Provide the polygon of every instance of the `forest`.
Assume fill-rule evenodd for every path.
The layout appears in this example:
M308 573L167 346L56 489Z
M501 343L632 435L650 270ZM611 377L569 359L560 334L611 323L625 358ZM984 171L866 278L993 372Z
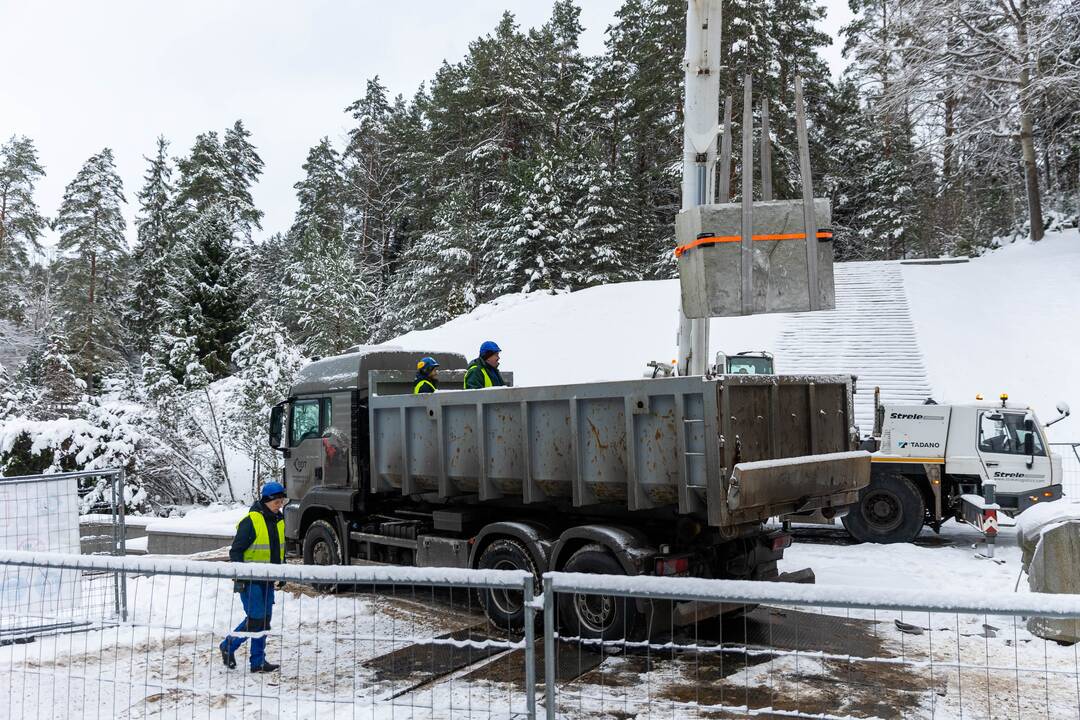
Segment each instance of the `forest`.
M267 228L251 194L265 166L242 118L227 128L206 128L188 148L164 136L148 149L141 186L123 187L111 148L91 148L56 209L39 207L34 187L45 174L33 136L13 134L0 149L0 474L115 466L129 468L129 507L162 512L177 504L238 499L246 487L277 474L279 459L266 445L266 417L306 358L325 356L442 323L504 294L573 291L597 284L673 278L674 217L680 206L684 1L626 0L606 33L604 53L590 57L579 49L580 11L572 0L558 0L545 24L525 29L508 13L460 58L448 58L411 96L391 95L378 77L358 78L356 98L343 98L348 136L315 138L295 183L298 207L291 227ZM975 255L1019 237L1038 241L1048 229L1076 225L1080 211L1080 6L1069 0L850 0L855 19L831 37L820 30L825 11L812 0L743 0L724 4L722 95L734 95L733 135L740 137L743 76L770 102L773 186L777 198L800 196L793 112L794 78L804 78L816 195L831 198L837 261ZM831 43L842 44L848 68L836 78L820 52ZM137 206L136 241L130 245L122 207ZM744 164L735 141L732 174L738 178ZM88 487L87 506L104 491Z

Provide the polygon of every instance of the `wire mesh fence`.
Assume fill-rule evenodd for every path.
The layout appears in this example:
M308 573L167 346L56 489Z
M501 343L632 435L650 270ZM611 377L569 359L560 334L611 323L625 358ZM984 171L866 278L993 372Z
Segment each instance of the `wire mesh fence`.
M0 568L27 575L46 569L58 572L58 592L65 592L74 572L125 570L129 578L130 611L125 623L101 622L66 635L26 636L25 641L0 647L0 716L15 718L218 717L478 718L524 716L530 713L533 662L527 662L535 647L530 631L494 627L483 618L477 592L485 587L532 597L532 579L523 572L403 568L282 566L135 558L108 558L0 553ZM267 583L274 597L268 630L233 630L246 615L234 586L237 581ZM271 673L250 671L253 642L264 640L266 661L281 667ZM221 649L228 635L243 640L233 669L225 667ZM1 595L0 617L22 616L27 607Z
M1080 443L1050 443L1051 450L1061 457L1063 471L1062 490L1064 495L1068 497L1075 497L1080 496Z
M99 555L122 555L124 551L124 471L119 469L111 470L0 478L0 549L39 553L51 552ZM48 631L61 632L102 622L123 620L126 606L126 583L122 572L62 570L38 567L34 572L0 571L0 602L18 600L21 612L0 617L0 643L23 641L29 632L39 636ZM95 509L94 522L80 525L80 512L84 509Z
M51 571L59 580L53 589L63 595L77 572L123 572L129 577L130 609L125 622L110 617L64 632L26 633L16 641L0 642L0 718L180 717L507 718L540 716L567 718L696 718L751 717L849 718L1055 718L1080 716L1080 655L1071 640L1080 637L1080 596L957 589L946 593L659 577L545 574L542 595L532 600L533 578L524 572L390 567L323 567L44 554L0 551L0 569L9 576ZM237 581L275 585L270 625L262 630L234 629L245 613L234 587ZM524 604L527 619L523 628L494 626L485 616L478 594L487 589ZM5 592L0 594L0 619L16 619L38 611ZM266 659L281 667L268 673L251 673L252 643L264 638ZM233 669L225 666L221 647L229 636L243 640Z
M545 676L558 678L546 687L548 717L718 718L723 717L872 718L1074 718L1080 715L1080 662L1076 646L1043 639L1030 631L1056 624L1075 636L1080 625L1080 596L970 593L966 604L960 595L672 578L621 578L553 573L544 577ZM629 620L636 616L654 629L633 633ZM614 625L605 631L589 621L608 616ZM689 621L669 632L654 630L680 621Z

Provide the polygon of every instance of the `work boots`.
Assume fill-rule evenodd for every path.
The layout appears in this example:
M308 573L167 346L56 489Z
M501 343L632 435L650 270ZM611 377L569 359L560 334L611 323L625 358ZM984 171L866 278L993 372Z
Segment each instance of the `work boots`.
M276 671L279 669L280 665L267 662L264 661L261 666L252 667L251 670L252 673L268 673Z
M219 647L223 663L227 669L234 669L238 666L235 658L235 654L224 648L220 648Z

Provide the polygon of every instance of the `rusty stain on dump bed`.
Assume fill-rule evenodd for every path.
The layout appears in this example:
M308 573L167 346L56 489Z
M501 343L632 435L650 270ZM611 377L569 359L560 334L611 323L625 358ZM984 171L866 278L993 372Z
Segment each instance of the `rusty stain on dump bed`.
M605 450L609 448L609 444L605 444L601 441L599 431L593 422L591 418L586 418L592 432L594 436L596 445L598 449Z

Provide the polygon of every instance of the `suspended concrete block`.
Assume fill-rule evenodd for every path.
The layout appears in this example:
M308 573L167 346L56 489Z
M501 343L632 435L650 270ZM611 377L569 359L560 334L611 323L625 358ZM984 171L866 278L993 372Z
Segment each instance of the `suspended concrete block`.
M737 203L702 205L680 212L676 219L677 251L683 310L688 319L768 313L835 309L830 202L825 199L814 199L816 221L817 279L818 303L811 307L803 203L799 200L759 201L752 204L752 237L748 254L743 252L742 223L743 206ZM744 275L744 266L750 267Z

